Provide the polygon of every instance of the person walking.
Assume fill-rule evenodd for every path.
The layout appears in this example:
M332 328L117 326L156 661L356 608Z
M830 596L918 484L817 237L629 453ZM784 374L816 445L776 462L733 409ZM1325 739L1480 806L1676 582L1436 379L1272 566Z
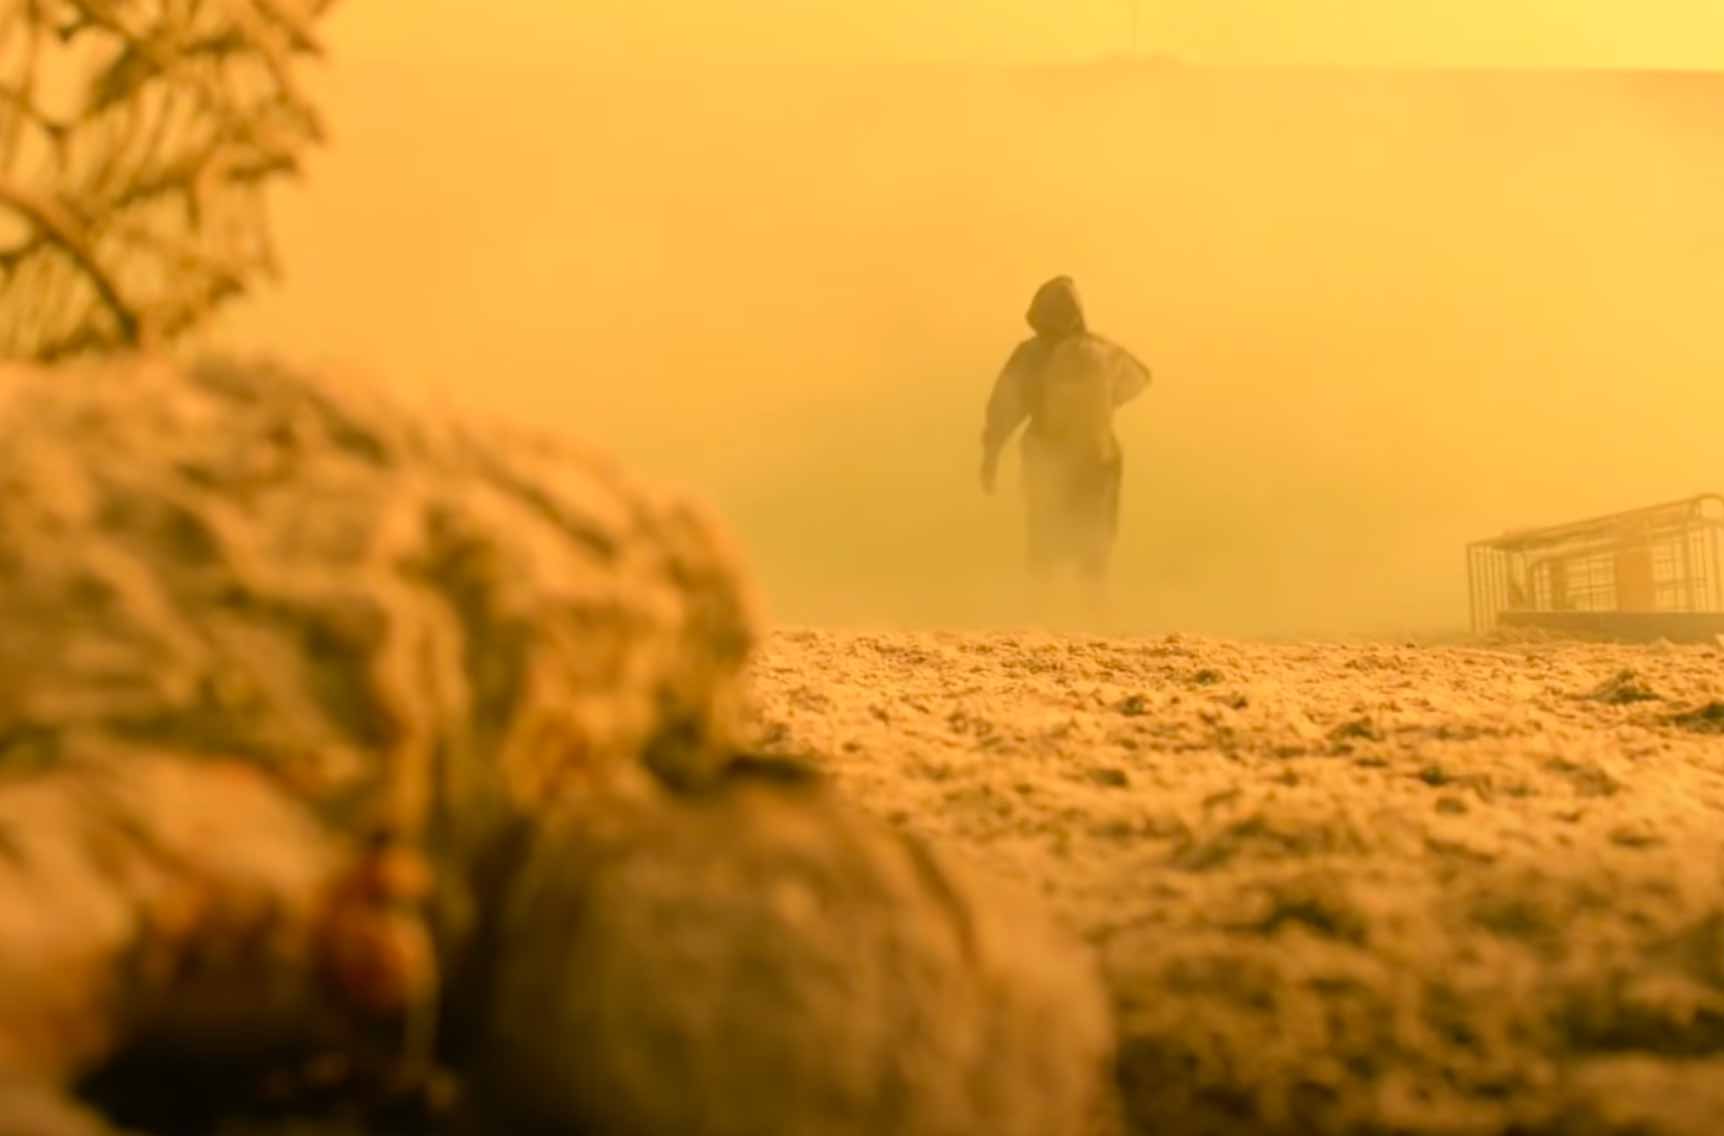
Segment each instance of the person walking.
M1105 609L1108 571L1118 523L1124 455L1114 428L1114 413L1150 386L1151 371L1128 351L1089 330L1074 280L1062 274L1047 281L1036 291L1025 317L1035 335L1017 345L996 379L986 406L982 436L981 486L986 494L995 491L1000 454L1019 426L1027 423L1021 445L1027 564L1033 582L1042 592L1059 566L1074 564L1095 610Z

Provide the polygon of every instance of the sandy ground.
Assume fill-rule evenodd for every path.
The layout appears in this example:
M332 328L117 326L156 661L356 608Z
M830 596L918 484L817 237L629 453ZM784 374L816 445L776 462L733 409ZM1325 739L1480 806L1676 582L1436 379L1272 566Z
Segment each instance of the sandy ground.
M1116 1000L1123 1040L1119 1082L1134 1132L1678 1133L1711 1136L1724 1129L1724 648L1523 642L1480 645L1257 644L1175 636L1141 641L1038 634L858 633L786 629L774 633L756 665L759 744L770 752L815 756L867 809L965 851L994 871L1039 891L1099 950Z

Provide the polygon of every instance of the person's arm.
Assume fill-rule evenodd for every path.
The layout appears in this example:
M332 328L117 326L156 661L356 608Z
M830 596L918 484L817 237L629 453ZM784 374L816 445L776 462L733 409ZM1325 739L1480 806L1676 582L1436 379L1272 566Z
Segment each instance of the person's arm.
M1150 386L1153 378L1150 369L1130 352L1116 344L1103 340L1109 350L1113 392L1113 406L1117 409L1134 399Z
M1035 341L1031 340L1021 344L1015 349L996 379L986 407L981 437L982 453L981 479L984 492L993 492L1000 452L1013 433L1029 415L1028 378Z

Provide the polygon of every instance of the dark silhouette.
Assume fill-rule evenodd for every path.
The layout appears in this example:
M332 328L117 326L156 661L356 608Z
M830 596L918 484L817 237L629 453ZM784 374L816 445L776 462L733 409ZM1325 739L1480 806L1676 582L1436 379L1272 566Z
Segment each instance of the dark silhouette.
M1114 412L1150 385L1150 371L1128 351L1089 331L1073 280L1060 275L1040 286L1025 316L1036 335L1017 345L995 382L987 405L982 440L982 485L985 492L993 492L1001 450L1020 424L1028 422L1022 446L1023 486L1027 511L1027 560L1032 577L1041 585L1062 562L1073 561L1098 605L1104 597L1107 570L1117 528L1123 456L1113 425Z

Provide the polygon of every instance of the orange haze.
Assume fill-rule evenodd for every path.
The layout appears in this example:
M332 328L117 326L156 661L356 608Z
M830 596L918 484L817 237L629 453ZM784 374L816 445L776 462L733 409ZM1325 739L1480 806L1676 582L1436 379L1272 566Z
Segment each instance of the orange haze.
M590 436L649 473L696 486L740 534L779 618L802 621L993 622L1021 616L1016 499L981 497L975 479L981 406L1036 283L1057 272L1076 276L1096 328L1132 348L1158 373L1156 386L1120 418L1128 455L1118 600L1131 628L1262 634L1439 629L1465 622L1464 541L1502 529L1724 488L1724 375L1724 78L1666 73L1219 69L1171 65L684 63L618 64L636 25L598 5L604 64L587 68L571 27L550 28L512 59L501 49L542 7L522 3L464 53L447 15L389 45L382 20L337 19L324 88L335 142L277 208L288 281L223 321L219 339L347 363L454 400ZM990 50L1002 57L1030 42L1015 32Z

